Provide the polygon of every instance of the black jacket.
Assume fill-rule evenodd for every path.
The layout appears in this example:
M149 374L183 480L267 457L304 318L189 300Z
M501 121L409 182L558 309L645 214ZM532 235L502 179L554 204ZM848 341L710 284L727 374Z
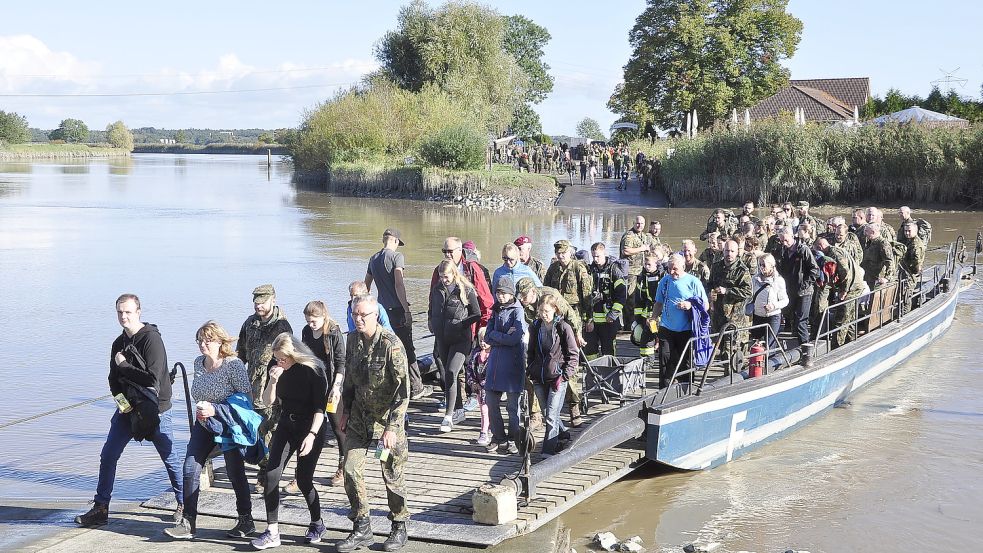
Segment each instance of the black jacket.
M476 292L473 286L467 286L467 303L463 302L457 286L453 286L450 292L439 282L432 288L428 313L429 326L436 339L445 344L464 342L472 340L471 325L481 320L481 312Z
M778 249L776 257L776 268L785 281L787 290L790 295L796 293L799 297L812 293L816 282L820 275L820 270L817 262L811 250L797 239L795 243L789 249L783 245Z
M165 348L156 325L147 323L130 338L125 331L112 343L108 377L110 390L113 395L125 392L126 385L121 379L127 380L137 385L156 390L159 414L171 409L171 385ZM116 364L115 355L122 351L127 360L121 364Z
M334 381L336 374L344 375L346 364L346 345L341 330L335 322L331 327L322 329L322 337L318 339L313 338L313 332L310 327L305 325L302 331L302 340L309 348L318 340L323 340L326 357L321 359L324 364L329 388Z
M574 331L566 321L558 317L553 323L544 323L539 318L534 322L530 330L527 360L527 372L530 378L534 383L549 384L560 378L567 381L577 372L579 357L579 349ZM544 324L547 324L552 335L552 343L548 349L540 342L540 330Z

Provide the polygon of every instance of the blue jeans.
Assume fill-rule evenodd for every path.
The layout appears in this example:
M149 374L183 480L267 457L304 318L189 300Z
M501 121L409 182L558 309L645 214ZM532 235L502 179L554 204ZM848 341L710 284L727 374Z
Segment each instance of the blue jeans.
M492 433L491 439L493 443L503 443L507 441L513 441L517 440L519 426L518 405L521 392L499 392L490 390L486 392L486 403L488 407L490 432ZM509 425L508 436L505 435L505 431L504 422L502 418L500 406L503 394L507 394L506 410L509 418Z
M560 417L566 392L568 387L566 383L561 383L558 391L553 389L552 384L542 384L533 382L533 387L539 403L543 409L545 427L545 437L542 447L543 454L555 454L559 434L567 430Z
M192 428L183 467L184 515L189 520L194 521L197 514L197 508L200 490L200 477L203 465L217 445L214 440L215 434L196 423ZM251 506L250 493L245 471L243 458L238 448L233 448L223 453L226 467L226 471L236 496L236 508L238 516L251 515Z
M117 409L111 418L109 432L101 452L99 475L95 499L97 503L109 505L115 481L118 461L123 451L132 438L129 416L122 414ZM183 484L180 474L180 462L174 443L171 425L171 415L168 411L160 415L160 423L155 434L150 438L165 466L177 503L183 504Z

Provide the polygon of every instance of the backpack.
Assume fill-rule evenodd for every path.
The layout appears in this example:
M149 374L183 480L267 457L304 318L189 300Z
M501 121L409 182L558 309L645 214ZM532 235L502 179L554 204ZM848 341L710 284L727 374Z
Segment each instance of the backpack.
M893 255L896 266L900 269L900 264L905 255L907 251L907 246L901 242L895 241L888 241L890 247Z
M917 235L922 240L923 244L927 247L931 240L932 236L932 227L930 223L924 219L919 218L915 220L917 228Z

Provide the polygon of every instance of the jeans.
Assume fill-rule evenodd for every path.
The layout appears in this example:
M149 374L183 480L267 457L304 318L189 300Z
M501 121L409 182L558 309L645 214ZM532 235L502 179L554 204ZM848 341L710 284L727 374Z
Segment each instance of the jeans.
M195 521L200 490L200 476L202 469L210 454L217 445L214 440L215 434L196 423L192 428L184 463L184 474L183 486L184 492L185 518L191 521ZM250 491L247 481L243 459L238 447L223 452L226 470L236 496L236 511L239 516L250 515L251 511Z
M560 417L567 386L561 382L558 391L550 384L534 383L534 391L541 405L544 406L545 437L542 447L543 454L554 454L556 451L559 433L567 430Z
M517 439L519 427L518 405L521 392L501 392L488 390L486 393L486 402L488 407L489 417L489 429L492 434L492 443L503 443L507 441L514 441ZM503 394L507 394L506 410L509 418L509 427L508 434L506 437L503 418L502 418L500 405Z
M810 338L809 321L813 293L811 290L803 295L798 295L790 294L790 301L789 305L786 309L786 322L789 328L797 337L800 345L808 343Z
M109 505L115 481L118 461L124 449L132 439L129 416L116 410L111 418L109 431L101 453L98 481L95 498L96 503ZM174 443L171 425L171 412L160 413L160 423L155 434L150 438L165 466L177 503L183 505L183 482L180 476L180 462Z
M778 348L777 337L780 329L782 315L778 314L766 317L762 317L755 314L752 319L752 326L756 326L762 324L768 324L771 328L772 332L769 333L766 328L755 329L751 334L751 338L757 340L761 340L766 343L767 350L774 350ZM780 365L783 358L780 352L774 351L768 355L769 366L773 368Z

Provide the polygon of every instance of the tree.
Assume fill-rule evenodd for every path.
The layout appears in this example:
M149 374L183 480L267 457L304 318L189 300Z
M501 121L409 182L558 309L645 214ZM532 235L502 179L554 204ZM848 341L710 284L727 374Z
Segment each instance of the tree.
M112 147L126 150L132 152L134 148L134 140L133 135L123 122L119 120L107 126L106 131L106 140Z
M263 144L270 144L275 143L274 134L269 132L265 132L260 134L256 141Z
M177 130L175 134L174 133L174 138L175 142L179 144L187 142L187 133L183 130Z
M0 110L0 142L4 142L12 144L22 143L30 141L32 136L28 123L25 117L13 112L7 112Z
M528 104L522 104L517 109L514 115L510 126L512 133L524 138L533 136L542 133L542 126L540 118L537 112L532 109Z
M435 86L466 106L474 117L484 121L489 130L498 133L510 123L517 107L525 97L529 79L514 57L503 48L506 23L499 14L490 8L469 2L449 2L437 10L432 9L422 0L415 0L400 10L397 29L386 33L375 46L375 55L381 66L379 74L404 89L419 93L427 86Z
M528 84L524 100L528 104L538 104L553 90L554 80L549 73L550 67L543 60L545 46L552 37L547 29L520 15L504 17L505 25L504 48L516 61L528 78Z
M598 122L592 118L586 117L577 123L575 130L580 137L587 138L594 140L605 140L605 136Z
M49 139L54 140L60 140L71 143L78 143L87 141L89 136L89 131L85 123L77 119L66 119L61 121L60 126L49 134Z
M656 123L665 128L678 126L688 112L696 108L704 125L725 117L732 108L745 108L774 93L788 82L789 72L779 62L793 55L801 36L802 22L786 12L788 0L648 0L648 6L637 19L628 36L634 51L624 69L624 83L611 99L610 104L630 108L640 101L652 111ZM630 119L633 114L626 111L619 114Z

